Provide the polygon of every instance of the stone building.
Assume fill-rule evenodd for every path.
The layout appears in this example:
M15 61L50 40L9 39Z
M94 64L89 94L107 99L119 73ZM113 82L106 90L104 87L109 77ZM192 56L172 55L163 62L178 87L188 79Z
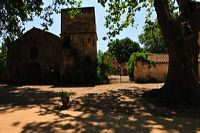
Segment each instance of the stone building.
M155 67L154 65L151 65L145 62L139 61L135 61L134 64L134 80L137 82L164 82L166 79L168 71L168 66L169 56L166 54L151 54L148 56L149 60L153 61L155 63Z
M150 54L148 58L155 63L155 66L151 65L151 66L145 62L139 61L135 61L134 64L134 80L137 82L165 82L165 81L167 77L168 70L169 56L168 54ZM199 80L200 78L200 55L199 53L198 62L199 60L198 70Z
M41 30L42 29L33 28L25 33L19 38L10 45L8 47L8 55L7 64L8 68L7 70L8 80L13 82L32 83L52 83L56 82L65 83L91 84L95 83L96 77L96 72L97 38L96 30L95 13L93 7L86 7L88 8L70 9L62 9L61 14L61 32L60 37L48 32ZM81 12L74 16L70 16L68 12L73 10L78 10Z

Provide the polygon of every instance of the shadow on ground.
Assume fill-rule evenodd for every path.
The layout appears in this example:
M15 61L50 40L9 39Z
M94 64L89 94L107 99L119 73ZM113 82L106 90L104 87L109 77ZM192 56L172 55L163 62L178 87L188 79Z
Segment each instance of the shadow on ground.
M47 91L43 91L40 89L34 88L18 87L2 86L0 89L0 107L4 108L4 110L0 110L0 112L4 111L5 113L7 110L7 105L11 106L17 110L29 108L36 105L42 109L36 114L45 116L50 114L55 116L52 121L40 122L34 122L28 123L22 128L22 133L39 132L45 132L52 133L56 132L60 133L65 132L71 132L76 133L80 132L87 133L107 132L120 133L135 133L139 132L143 133L168 131L169 132L174 132L195 133L200 130L200 121L198 116L196 113L196 119L192 118L192 114L194 110L190 111L184 112L185 109L172 110L165 107L158 107L148 101L141 98L141 95L146 91L143 89L134 88L126 89L120 89L116 91L110 90L100 94L94 93L90 93L84 96L76 98L72 101L71 106L68 110L58 110L54 100L57 96L56 92ZM53 108L49 108L48 106L53 106ZM190 115L186 114L190 112ZM14 122L13 124L18 123Z
M14 86L2 85L4 86L0 86L0 113L12 110L13 112L16 110L20 110L27 109L31 108L35 106L50 105L56 104L54 103L55 99L54 98L58 97L58 94L56 92L52 91L42 91L41 89L35 88L26 87L20 86Z
M164 131L173 132L195 133L196 131L200 131L200 123L199 119L193 119L185 113L191 113L189 112L181 113L181 110L171 110L167 108L163 107L157 107L151 103L142 99L141 96L145 91L142 89L121 89L116 91L108 91L100 94L94 93L90 93L82 97L77 98L71 103L71 107L66 113L62 113L59 111L54 110L54 111L50 113L54 113L60 117L53 122L49 123L30 123L25 126L23 131L24 133L29 132L33 129L36 129L36 132L44 132L48 130L48 132L56 132L64 130L70 132L75 132L73 133L82 132L87 133L106 132L125 133L140 132L145 133L157 131L160 132Z

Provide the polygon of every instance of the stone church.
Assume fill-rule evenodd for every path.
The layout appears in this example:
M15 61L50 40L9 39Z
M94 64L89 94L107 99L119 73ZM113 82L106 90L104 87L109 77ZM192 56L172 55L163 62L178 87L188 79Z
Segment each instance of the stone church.
M10 45L8 47L7 70L8 74L8 79L10 82L25 83L43 84L44 83L62 83L66 84L70 83L87 84L94 84L96 80L96 67L97 45L97 38L96 29L95 14L94 7L89 7L85 8L77 8L81 12L72 17L67 12L76 9L62 9L61 14L61 32L60 37L51 33L45 31L34 27L30 30L25 33L19 38Z

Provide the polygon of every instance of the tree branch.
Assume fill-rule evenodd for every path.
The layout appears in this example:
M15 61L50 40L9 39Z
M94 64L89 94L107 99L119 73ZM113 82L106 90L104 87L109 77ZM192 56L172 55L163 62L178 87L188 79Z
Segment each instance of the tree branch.
M167 0L154 0L154 4L155 10L157 14L158 23L159 23L161 30L164 36L167 35L171 34L170 33L171 31L169 30L169 26L174 26L174 20L171 14L169 7L169 1ZM169 31L169 34L168 33Z
M157 16L159 20L163 20L168 21L171 17L170 13L169 4L168 0L154 0L154 5L157 15Z
M190 11L188 7L190 1L188 0L177 0L177 3L179 7L180 13L181 18L185 19L189 19L188 18L190 15Z

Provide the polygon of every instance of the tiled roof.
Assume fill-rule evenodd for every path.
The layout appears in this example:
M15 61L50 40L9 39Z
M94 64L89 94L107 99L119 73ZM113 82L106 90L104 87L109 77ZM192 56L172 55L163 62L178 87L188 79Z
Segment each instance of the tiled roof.
M156 54L150 53L152 54L149 54L148 58L150 59L148 60L154 61L156 63L168 63L169 61L169 55L167 54ZM200 64L200 53L198 56L198 61Z
M150 59L148 60L154 61L156 63L168 63L169 62L169 58L168 54L149 54L148 58Z

